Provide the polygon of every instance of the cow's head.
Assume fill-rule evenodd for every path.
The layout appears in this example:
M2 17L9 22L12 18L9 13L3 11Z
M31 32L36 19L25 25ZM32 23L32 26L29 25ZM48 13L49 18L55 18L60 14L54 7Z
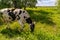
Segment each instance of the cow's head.
M29 25L30 23L30 27L32 33L33 32L35 27L35 23L32 22L31 18L27 18L26 21Z

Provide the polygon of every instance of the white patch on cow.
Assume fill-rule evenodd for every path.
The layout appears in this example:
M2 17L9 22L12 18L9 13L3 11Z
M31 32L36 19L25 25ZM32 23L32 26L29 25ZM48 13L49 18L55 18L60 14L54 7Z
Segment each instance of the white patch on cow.
M17 15L19 15L20 19L18 21L22 27L23 29L24 24L26 21L26 19L30 17L27 11L20 9L16 9L12 12L15 14L16 12L16 19L14 20L17 20ZM11 16L9 16L7 11L10 10L14 9L12 8L3 8L5 9L1 9L0 12L4 14L3 15L4 20L10 22L8 21L12 21L8 18ZM22 11L20 15L19 14L20 11ZM24 18L25 15L26 18ZM24 13L22 12L25 11Z

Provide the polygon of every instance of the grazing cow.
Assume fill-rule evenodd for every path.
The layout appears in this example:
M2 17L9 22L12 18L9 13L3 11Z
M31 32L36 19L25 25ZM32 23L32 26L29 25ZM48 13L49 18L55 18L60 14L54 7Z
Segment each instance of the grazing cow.
M22 30L24 28L24 24L25 22L29 24L30 26L31 32L35 31L34 30L34 26L35 26L30 17L30 16L27 11L21 9L15 8L17 9L11 8L4 8L6 9L1 9L0 12L3 17L4 21L8 23L11 21L15 21L16 20L20 23L21 27Z

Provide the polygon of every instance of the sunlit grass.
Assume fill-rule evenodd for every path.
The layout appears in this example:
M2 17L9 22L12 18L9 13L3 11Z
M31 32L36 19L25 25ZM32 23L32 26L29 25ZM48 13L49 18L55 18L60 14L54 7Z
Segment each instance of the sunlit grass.
M3 33L0 33L0 40L60 40L60 14L58 14L56 7L55 9L53 9L51 8L51 9L50 8L27 8L27 10L29 13L33 21L34 20L35 21L35 29L33 33L30 32L30 28L29 25L27 23L25 24L24 31L18 33L18 32L16 32L16 30L19 31L21 27L20 24L18 22L15 22L10 24L10 27L13 32L10 31L10 33L8 33L9 31L7 31L5 35L3 34L5 32L3 31ZM8 30L5 28L6 25L2 25L0 26L0 32L1 32L2 30ZM9 35L12 35L13 37L9 37ZM6 34L8 34L8 36ZM11 34L10 34L11 33ZM13 34L13 35L12 35Z

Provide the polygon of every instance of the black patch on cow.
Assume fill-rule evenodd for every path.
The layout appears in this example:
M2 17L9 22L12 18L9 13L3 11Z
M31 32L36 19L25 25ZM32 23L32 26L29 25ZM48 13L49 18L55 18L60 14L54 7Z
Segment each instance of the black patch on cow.
M11 19L10 16L9 19Z
M20 9L19 16L22 12Z
M26 18L26 16L23 17Z
M12 19L13 22L16 18L16 17L14 13L9 11L8 14Z
M32 22L31 18L27 18L26 21L27 23L31 24Z
M22 12L25 13L25 11Z
M21 19L20 18L19 15L16 16L18 17L17 20Z
M10 10L7 10L7 12L10 12Z
M10 10L13 12L15 9Z

